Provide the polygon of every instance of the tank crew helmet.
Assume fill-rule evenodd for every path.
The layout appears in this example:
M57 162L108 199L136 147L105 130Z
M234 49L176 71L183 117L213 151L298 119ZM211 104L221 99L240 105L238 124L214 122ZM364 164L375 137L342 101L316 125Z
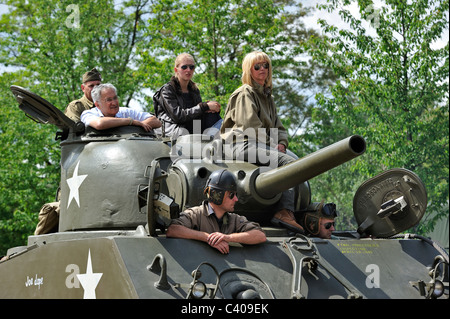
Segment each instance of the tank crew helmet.
M233 193L233 197L237 190L237 185L236 180L233 174L225 169L217 170L211 173L207 181L204 189L204 193L207 197L210 202L217 205L221 205L226 191L229 191Z
M337 217L338 213L336 209L336 205L333 203L328 203L324 204L324 199L319 203L311 203L306 210L303 217L301 219L304 228L309 234L314 235L319 234L320 228L320 222L322 218L333 219Z

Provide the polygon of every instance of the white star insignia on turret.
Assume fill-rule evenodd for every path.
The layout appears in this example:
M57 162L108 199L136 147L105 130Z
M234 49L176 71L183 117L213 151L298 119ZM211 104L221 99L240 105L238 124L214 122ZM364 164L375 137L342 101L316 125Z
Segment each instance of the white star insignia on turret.
M78 206L79 207L80 207L79 196L79 188L83 182L84 180L88 175L78 175L79 162L78 162L74 170L74 172L72 178L65 179L68 185L70 190L67 207L68 208L73 198L77 202Z

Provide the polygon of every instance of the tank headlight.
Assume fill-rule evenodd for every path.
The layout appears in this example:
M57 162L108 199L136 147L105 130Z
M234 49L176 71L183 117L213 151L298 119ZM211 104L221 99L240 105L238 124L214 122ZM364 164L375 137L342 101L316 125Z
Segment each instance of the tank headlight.
M194 299L200 299L204 297L205 295L207 290L206 285L202 282L198 281L192 286L191 290L191 294Z
M432 295L434 298L438 298L443 295L444 291L444 285L440 280L436 280L433 286L433 290Z

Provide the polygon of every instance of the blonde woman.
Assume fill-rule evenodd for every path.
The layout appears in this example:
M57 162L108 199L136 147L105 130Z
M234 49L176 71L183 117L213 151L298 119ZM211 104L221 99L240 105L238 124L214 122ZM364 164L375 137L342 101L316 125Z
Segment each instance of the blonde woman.
M291 156L285 154L288 144L288 136L287 132L278 116L272 95L272 65L269 57L265 52L255 51L246 55L242 64L242 86L232 93L229 99L220 133L225 144L224 148L226 156L260 165L275 167L281 166L296 160ZM292 188L282 193L276 212L272 219L272 223L283 226L295 232L303 233L303 228L296 221L293 213L294 207L294 192Z
M186 53L179 54L175 61L174 74L169 82L164 85L153 97L156 115L163 123L166 135L175 137L183 134L202 133L208 128L212 127L217 122L221 123L220 112L220 103L213 101L203 102L198 88L192 80L196 67L194 59L190 54Z

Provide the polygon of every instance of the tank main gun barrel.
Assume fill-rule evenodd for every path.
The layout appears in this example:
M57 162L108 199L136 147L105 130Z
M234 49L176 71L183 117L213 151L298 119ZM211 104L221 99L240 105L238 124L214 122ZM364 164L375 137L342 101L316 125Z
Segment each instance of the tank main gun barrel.
M364 138L358 135L353 135L295 161L288 164L260 174L255 180L255 189L259 196L267 199L272 198L281 192L321 174L350 160L365 153L366 145Z

